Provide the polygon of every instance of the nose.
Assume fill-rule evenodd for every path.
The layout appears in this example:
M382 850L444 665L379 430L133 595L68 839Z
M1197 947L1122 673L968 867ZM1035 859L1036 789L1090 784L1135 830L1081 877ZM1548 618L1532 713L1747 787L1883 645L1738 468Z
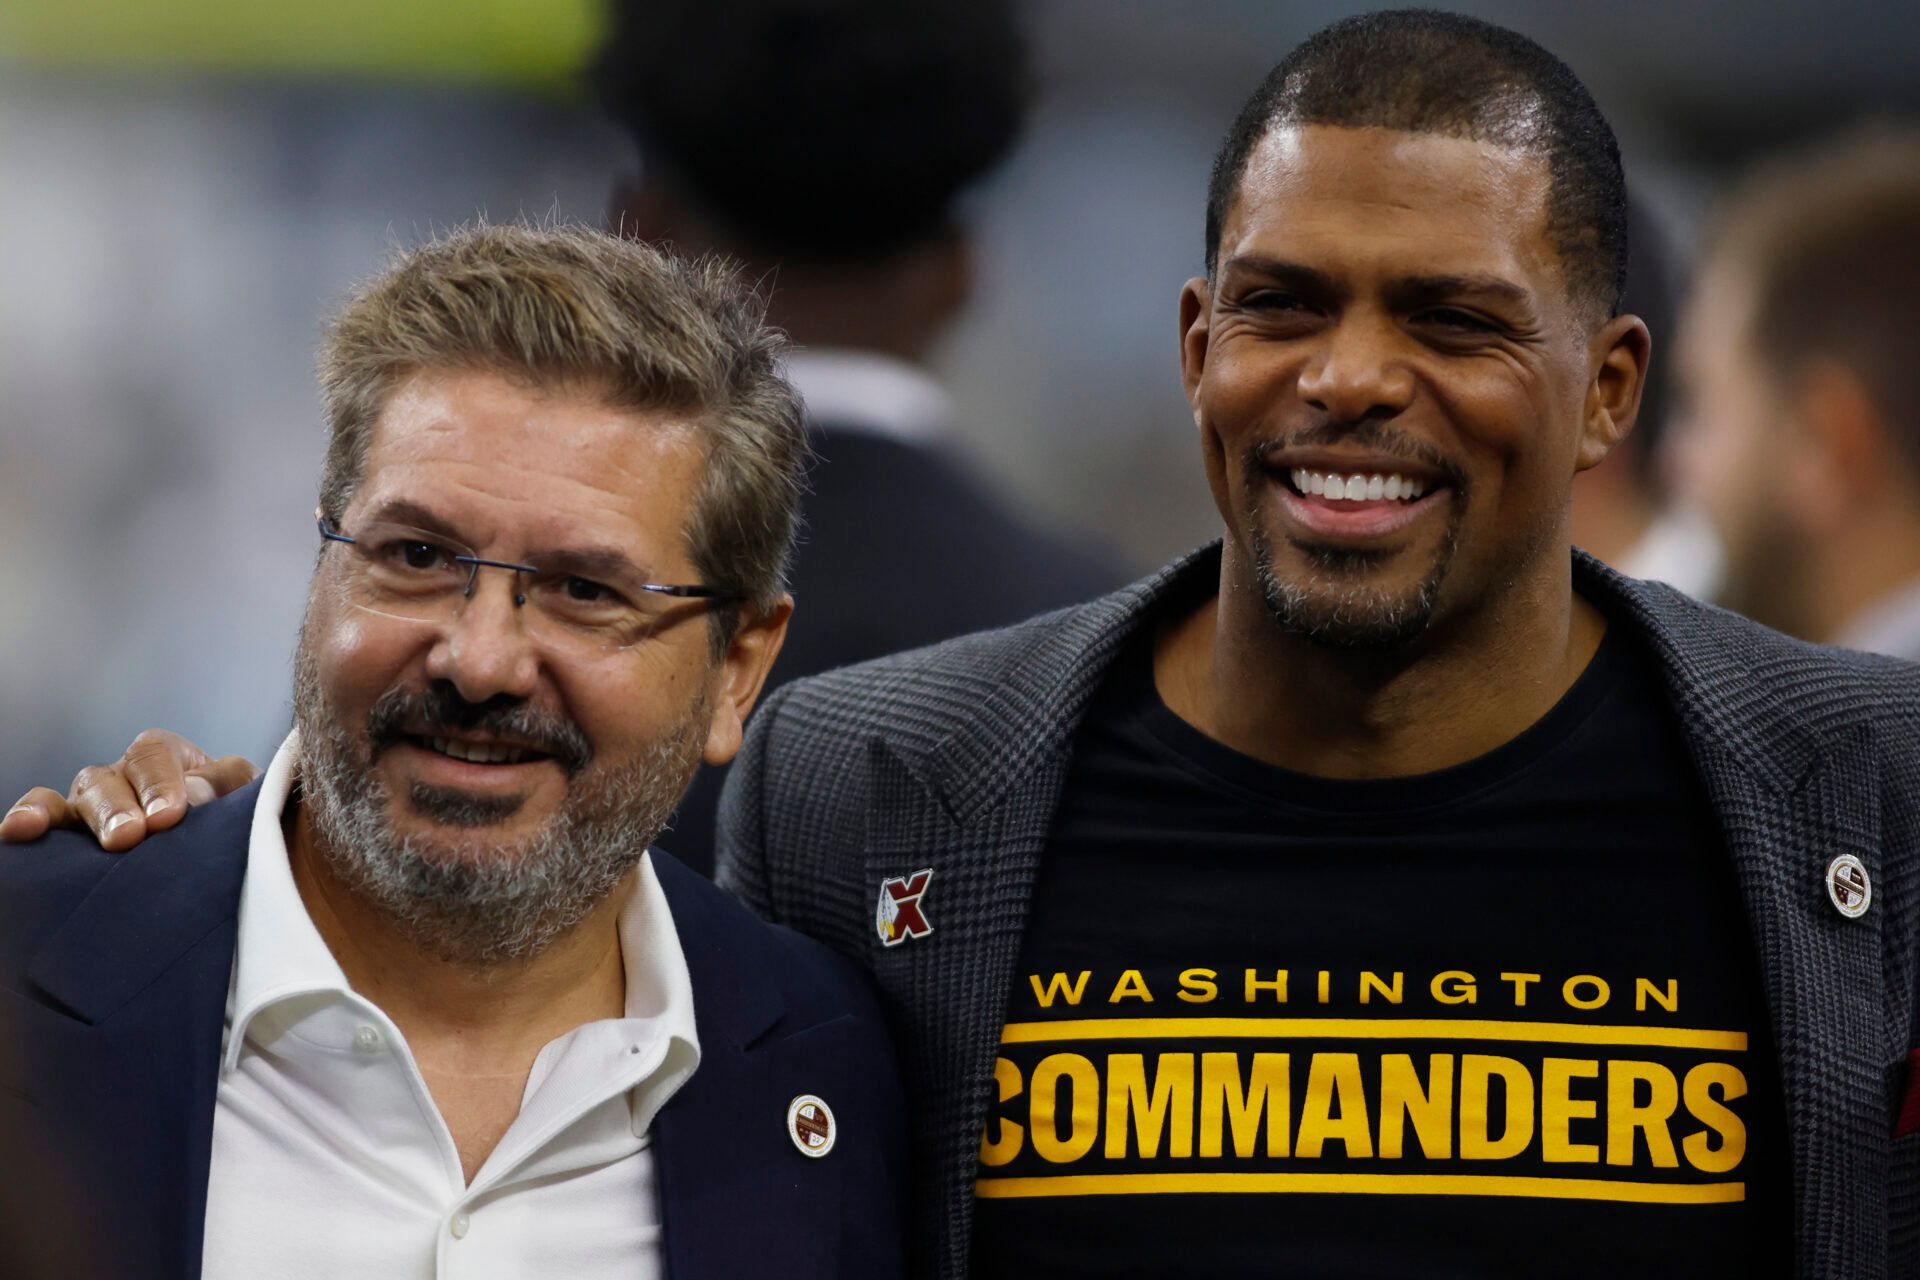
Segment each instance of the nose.
M485 572L478 575L471 590L427 657L428 676L450 682L467 702L482 703L501 694L522 698L533 695L538 678L539 662L536 643L529 634L525 607L515 604L521 585L519 575L509 572Z
M1389 317L1372 315L1364 311L1349 311L1327 330L1298 377L1298 393L1303 401L1341 423L1393 417L1408 408L1414 389L1414 378L1401 350L1401 337Z

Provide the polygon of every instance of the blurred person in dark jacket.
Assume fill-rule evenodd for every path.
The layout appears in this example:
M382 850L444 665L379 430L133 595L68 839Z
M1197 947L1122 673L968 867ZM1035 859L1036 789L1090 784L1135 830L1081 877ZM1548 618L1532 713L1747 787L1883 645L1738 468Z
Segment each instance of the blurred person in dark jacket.
M1870 132L1778 162L1757 174L1731 202L1709 249L1683 327L1682 371L1691 404L1678 455L1684 487L1710 514L1728 554L1722 603L1777 628L1812 640L1908 658L1920 658L1920 130Z
M1667 481L1673 401L1672 349L1681 276L1668 235L1643 203L1630 200L1628 218L1631 252L1620 308L1646 321L1654 346L1635 430L1603 464L1582 473L1574 480L1573 537L1575 543L1628 576L1667 582L1696 597L1711 598L1720 578L1720 553L1710 522L1691 504L1675 501Z
M972 288L971 242L955 208L964 192L1005 158L1020 134L1030 98L1026 51L1010 4L926 0L673 0L619 5L595 74L606 107L637 139L642 174L616 192L610 219L628 235L737 258L767 282L771 318L798 344L787 371L808 405L815 461L793 576L798 619L772 677L773 684L1041 613L1109 590L1130 575L1117 562L1043 532L964 463L948 397L924 367L929 351L965 308ZM708 768L697 780L664 843L688 863L710 868L715 805L724 771Z

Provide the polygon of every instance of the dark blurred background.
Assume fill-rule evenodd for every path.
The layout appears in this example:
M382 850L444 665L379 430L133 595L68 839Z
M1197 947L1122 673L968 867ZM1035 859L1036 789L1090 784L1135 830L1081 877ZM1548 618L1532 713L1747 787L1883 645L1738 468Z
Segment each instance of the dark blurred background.
M579 79L607 21L593 0L354 0L300 5L219 0L7 0L0 8L0 730L0 797L65 779L151 723L177 728L211 748L266 758L286 728L289 655L313 552L312 499L323 437L310 366L322 312L394 245L479 215L605 218L614 179L639 177L633 143L599 114ZM959 204L974 237L974 301L927 359L951 395L956 449L1032 523L1143 572L1215 533L1175 365L1175 295L1199 266L1205 174L1215 145L1242 98L1289 45L1330 19L1371 6L1219 0L1042 0L1025 8L1036 92L1025 140ZM1454 6L1522 30L1565 58L1587 82L1619 131L1641 220L1667 251L1669 294L1681 292L1707 213L1733 176L1758 159L1865 118L1920 115L1920 8L1879 3L1712 2ZM1711 590L1711 546L1681 537L1671 577Z

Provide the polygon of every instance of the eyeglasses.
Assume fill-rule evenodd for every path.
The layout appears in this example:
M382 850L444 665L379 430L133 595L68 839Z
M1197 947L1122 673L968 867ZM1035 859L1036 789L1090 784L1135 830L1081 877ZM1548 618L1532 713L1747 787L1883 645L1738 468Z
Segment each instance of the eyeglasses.
M525 615L529 632L550 643L609 651L629 648L652 635L669 617L671 598L737 603L748 594L733 588L628 581L630 575L596 566L593 577L578 567L532 565L484 558L448 536L402 525L373 521L349 537L321 515L317 524L323 541L349 546L353 553L344 559L345 584L351 603L367 612L407 621L443 625L453 622L474 590L480 567L500 568L515 574L515 607L533 606Z

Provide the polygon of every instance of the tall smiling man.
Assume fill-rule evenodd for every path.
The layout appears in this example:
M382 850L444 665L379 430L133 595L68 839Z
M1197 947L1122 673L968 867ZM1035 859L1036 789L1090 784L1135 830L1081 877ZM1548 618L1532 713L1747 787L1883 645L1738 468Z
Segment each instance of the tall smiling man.
M1610 570L1569 548L1570 484L1631 429L1651 345L1641 321L1615 313L1626 257L1624 179L1611 129L1569 69L1528 40L1482 22L1430 12L1391 12L1337 22L1288 54L1244 107L1216 161L1208 202L1205 271L1180 293L1179 360L1224 538L1142 584L1082 608L784 687L757 714L722 810L721 879L759 911L863 960L889 1000L914 1097L919 1259L928 1274L1088 1276L1905 1276L1920 1270L1920 1098L1914 1091L1920 671L1895 661L1811 648ZM73 800L96 830L135 796L181 803L179 768L161 751L94 778ZM67 816L67 802L39 791L16 830Z
M1569 552L1569 486L1630 430L1651 348L1644 324L1615 310L1626 261L1624 183L1612 131L1570 70L1524 37L1463 17L1399 11L1335 23L1280 62L1240 113L1212 169L1203 275L1180 294L1179 363L1225 540L1130 590L1065 614L805 682L777 693L757 716L724 810L720 878L762 913L865 957L904 1024L923 1167L920 1234L941 1274L1403 1276L1915 1275L1920 1269L1920 1107L1906 1064L1915 1042L1920 670L1894 662L1809 648Z
M899 1100L885 1033L864 979L823 947L756 920L704 879L649 849L700 759L727 760L780 642L791 605L782 588L804 446L799 401L775 369L782 345L724 271L590 231L502 227L460 233L407 254L350 301L328 333L321 366L332 432L317 512L319 550L294 669L295 729L261 780L122 860L87 851L8 849L0 865L0 1138L0 1267L7 1275L225 1278L868 1275L898 1272Z

